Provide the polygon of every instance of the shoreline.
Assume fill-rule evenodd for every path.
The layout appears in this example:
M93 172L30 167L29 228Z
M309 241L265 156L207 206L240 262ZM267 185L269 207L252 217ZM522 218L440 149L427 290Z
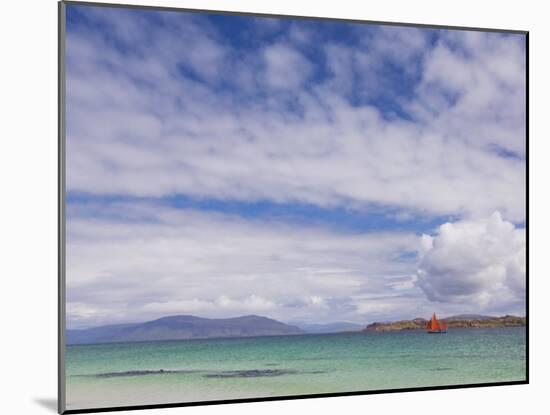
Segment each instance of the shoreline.
M499 317L486 316L469 318L457 316L444 319L448 329L452 330L457 329L473 329L496 328L519 327L527 327L527 318L509 315ZM370 324L361 331L368 332L386 332L397 331L420 330L425 330L429 321L420 317L412 320L403 320L391 322L375 322Z

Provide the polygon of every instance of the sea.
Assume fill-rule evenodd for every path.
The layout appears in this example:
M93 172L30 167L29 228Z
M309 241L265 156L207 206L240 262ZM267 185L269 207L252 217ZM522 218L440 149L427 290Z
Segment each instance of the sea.
M381 390L516 381L526 380L526 327L483 329L451 329L445 334L429 334L421 330L379 333L363 332L219 339L76 345L66 346L66 409L81 409L239 399Z

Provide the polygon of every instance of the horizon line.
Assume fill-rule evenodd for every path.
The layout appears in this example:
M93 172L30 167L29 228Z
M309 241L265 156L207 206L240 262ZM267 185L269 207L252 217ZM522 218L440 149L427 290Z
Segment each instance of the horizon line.
M257 317L269 319L286 325L295 326L301 325L305 326L312 325L350 324L367 327L369 324L378 323L393 323L403 321L411 321L419 319L429 320L431 317L426 318L422 317L415 317L406 319L378 320L372 320L368 322L357 322L345 320L340 320L325 322L310 322L304 321L280 320L269 316L251 313L253 314L245 314L228 317L205 317L194 314L169 314L154 318L138 321L133 321L105 323L82 327L66 327L66 330L85 330L108 326L125 325L137 325L157 321L162 319L178 317L190 317L208 320L228 320L249 317ZM493 314L462 313L437 318L440 320L463 316L482 317L500 318L508 316L521 318L525 318L527 314L515 314L505 313L497 315Z

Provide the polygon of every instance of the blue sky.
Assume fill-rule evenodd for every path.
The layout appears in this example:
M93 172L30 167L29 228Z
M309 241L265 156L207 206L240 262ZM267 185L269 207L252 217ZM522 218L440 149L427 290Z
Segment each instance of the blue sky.
M124 195L99 195L74 192L68 192L66 200L69 205L100 204L106 206L122 203L153 203L166 207L171 207L177 209L195 209L207 212L216 212L251 219L263 219L275 222L280 221L302 225L323 226L342 231L357 232L382 231L408 231L420 234L433 231L436 227L452 219L452 216L403 215L398 209L387 206L367 205L361 209L338 206L329 208L325 208L312 204L288 203L278 203L262 200L249 202L245 201L204 198L200 199L191 198L183 194L172 195L159 198L135 197ZM120 220L124 219L123 215L116 215Z
M316 64L306 85L312 87L330 78L332 74L323 49L323 44L334 43L349 45L366 44L365 51L369 51L368 42L377 36L380 26L326 21L322 23L315 20L260 18L245 16L160 12L154 13L150 11L137 9L120 11L118 13L143 22L140 44L128 42L116 37L110 37L110 28L97 19L90 20L84 7L70 7L67 13L68 31L77 31L86 28L109 38L110 45L123 55L139 55L150 34L167 26L163 16L172 20L172 24L187 25L191 23L203 27L208 27L207 32L220 39L223 44L232 50L232 58L238 59L239 55L252 55L278 39L306 32L310 37L306 42L295 44L296 50ZM399 116L407 118L411 115L400 105L396 97L411 97L415 84L420 81L420 73L403 66L390 57L384 57L378 64L377 72L384 75L376 80L382 84L377 86L375 94L363 94L358 88L348 91L347 97L352 105L360 106L368 103L376 107L385 115L389 117ZM193 68L182 63L177 66L182 75L199 82L205 82L219 94L226 94L244 104L244 100L254 99L261 102L269 92L262 88L244 90L234 83L231 78L223 78L213 83L206 80ZM423 39L429 46L436 43L439 30L423 30ZM357 82L361 82L361 73L353 72ZM419 61L410 60L409 65L418 66ZM108 15L118 12L107 11ZM378 89L384 87L383 93ZM410 29L400 29L405 32Z
M181 313L219 317L255 313L292 321L327 322L341 320L361 322L408 317L411 312L522 312L524 305L525 249L525 53L523 36L502 34L344 23L316 20L284 19L69 5L67 9L67 91L68 317L70 327L136 320Z

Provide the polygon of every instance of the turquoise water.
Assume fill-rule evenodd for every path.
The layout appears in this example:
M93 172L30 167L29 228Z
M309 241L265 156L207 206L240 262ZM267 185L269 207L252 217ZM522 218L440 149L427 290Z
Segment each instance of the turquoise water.
M386 333L355 333L154 342L68 346L66 351L67 375L67 409L73 409L213 400L328 393L525 380L526 368L525 328L507 328L503 329L454 329L445 334L428 334L422 331L409 331Z

